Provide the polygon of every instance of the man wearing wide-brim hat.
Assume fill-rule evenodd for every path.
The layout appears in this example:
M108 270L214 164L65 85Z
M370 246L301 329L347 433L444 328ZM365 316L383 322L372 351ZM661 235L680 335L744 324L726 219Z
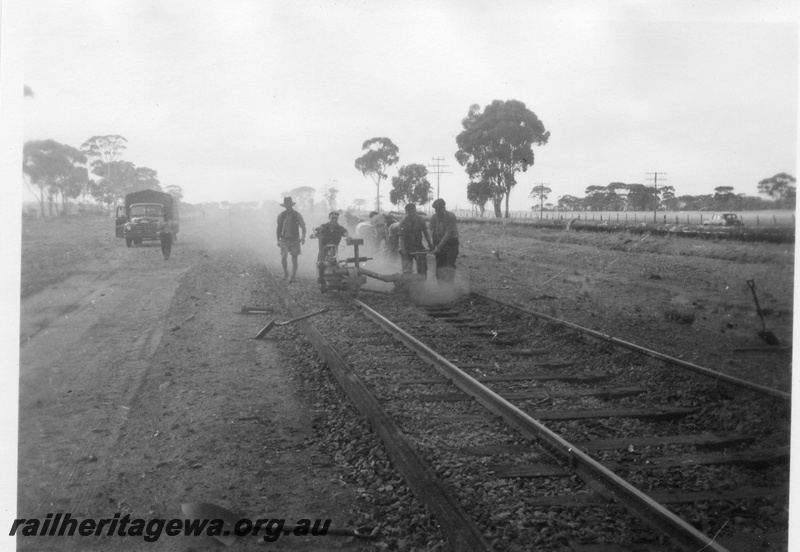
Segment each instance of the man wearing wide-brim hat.
M306 229L305 223L301 214L293 209L294 203L291 197L287 196L283 200L282 204L285 210L279 214L277 222L277 235L278 245L281 251L281 262L284 273L284 279L291 282L295 281L298 264L298 257L301 253L301 245L305 243ZM292 257L292 272L290 277L288 271L288 265L287 258L290 253Z

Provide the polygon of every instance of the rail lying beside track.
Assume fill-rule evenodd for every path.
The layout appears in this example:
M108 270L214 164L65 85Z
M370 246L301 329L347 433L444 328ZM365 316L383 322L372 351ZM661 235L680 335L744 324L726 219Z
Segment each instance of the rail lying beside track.
M718 381L753 390L766 395L780 399L788 404L791 404L791 394L750 382L663 354L615 337L563 320L516 305L481 293L472 291L472 295L487 301L493 302L508 308L542 319L602 341L631 350L644 355L694 372Z

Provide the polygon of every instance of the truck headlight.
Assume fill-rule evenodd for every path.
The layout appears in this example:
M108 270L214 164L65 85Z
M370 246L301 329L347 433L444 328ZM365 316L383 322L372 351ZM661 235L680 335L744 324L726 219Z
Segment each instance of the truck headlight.
M125 229L129 231L133 228L132 227L130 224L126 224Z

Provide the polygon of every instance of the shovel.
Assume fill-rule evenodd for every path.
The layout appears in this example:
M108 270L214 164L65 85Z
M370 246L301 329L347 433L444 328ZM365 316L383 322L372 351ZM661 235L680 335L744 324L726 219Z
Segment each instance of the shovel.
M780 341L778 339L772 332L767 330L764 320L763 314L758 301L756 293L754 280L747 280L747 284L752 292L756 306L757 312L761 321L762 327L758 334L765 342L771 345L779 345Z
M301 316L284 322L276 322L275 319L271 319L258 333L255 338L257 339L261 338L269 332L273 327L278 326L282 326L294 323L298 321L312 317L323 313L328 312L329 308L325 308L319 311Z
M260 530L254 535L252 531L252 523L250 530L237 535L235 529L242 518L230 511L220 506L210 503L196 502L182 504L181 509L188 520L221 520L225 523L221 535L211 535L218 541L227 546L234 544L241 536L266 536L265 532ZM374 539L378 533L378 528L359 527L355 529L336 527L328 527L324 535L354 537L360 539ZM283 535L291 534L298 525L285 523L280 527ZM305 525L301 528L307 529Z

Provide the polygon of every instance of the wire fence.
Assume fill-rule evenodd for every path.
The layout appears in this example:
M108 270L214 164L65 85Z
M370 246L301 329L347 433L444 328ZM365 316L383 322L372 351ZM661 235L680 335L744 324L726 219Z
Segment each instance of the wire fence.
M635 223L639 222L648 223L700 225L711 219L714 213L701 211L681 211L635 212L631 211L621 212L557 211L509 211L509 218L517 220L523 219L532 220L576 220L602 222L629 223ZM752 211L734 212L746 226L756 226L795 227L795 212L784 210L766 210L764 211ZM460 209L455 212L459 218L495 219L494 212L486 210L482 215L479 211Z

